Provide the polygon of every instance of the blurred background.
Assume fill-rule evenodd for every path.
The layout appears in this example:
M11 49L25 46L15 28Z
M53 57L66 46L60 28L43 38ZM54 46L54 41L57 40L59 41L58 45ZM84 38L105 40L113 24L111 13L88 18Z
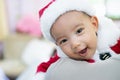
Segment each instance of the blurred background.
M34 76L38 65L39 64L44 61L47 61L52 54L54 53L55 49L55 45L54 45L43 38L40 27L39 16L38 11L42 8L48 3L52 0L0 0L0 80L32 80L31 78ZM89 0L93 5L96 10L97 15L104 15L112 19L119 28L120 26L120 0Z

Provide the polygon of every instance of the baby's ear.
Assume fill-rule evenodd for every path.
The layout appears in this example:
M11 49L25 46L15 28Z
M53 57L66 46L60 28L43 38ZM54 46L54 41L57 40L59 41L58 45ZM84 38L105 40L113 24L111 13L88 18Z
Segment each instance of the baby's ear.
M96 16L92 16L91 19L91 21L93 25L97 30L98 28L98 18Z

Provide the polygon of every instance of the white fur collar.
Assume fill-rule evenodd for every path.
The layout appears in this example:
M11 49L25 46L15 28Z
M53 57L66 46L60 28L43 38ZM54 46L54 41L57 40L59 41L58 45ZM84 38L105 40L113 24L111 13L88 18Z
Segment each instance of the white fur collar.
M100 18L97 20L99 20L99 24L98 37L98 49L97 47L98 51L102 51L101 52L109 48L109 47L114 46L117 42L117 41L120 37L120 30L113 22L113 21L105 17Z
M120 37L120 30L113 22L113 21L107 18L103 17L104 18L100 18L98 19L100 24L99 23L98 37L98 44L96 52L94 56L93 57L94 60L96 61L100 61L99 54L107 52L109 52L111 55L113 57L117 55L114 51L112 51L110 47L114 46L117 42L118 39L119 41Z

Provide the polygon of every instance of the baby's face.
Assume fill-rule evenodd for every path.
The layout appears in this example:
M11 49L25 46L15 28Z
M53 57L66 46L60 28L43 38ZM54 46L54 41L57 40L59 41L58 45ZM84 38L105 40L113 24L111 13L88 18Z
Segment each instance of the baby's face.
M73 59L79 60L84 59L88 59L92 58L96 50L97 44L97 38L96 34L98 27L98 22L96 17L95 16L91 17L90 17L87 15L81 12L75 11L70 11L72 12L68 12L59 17L53 25L53 27L51 29L51 33L56 42L57 45L60 46L60 47L64 53L68 56Z

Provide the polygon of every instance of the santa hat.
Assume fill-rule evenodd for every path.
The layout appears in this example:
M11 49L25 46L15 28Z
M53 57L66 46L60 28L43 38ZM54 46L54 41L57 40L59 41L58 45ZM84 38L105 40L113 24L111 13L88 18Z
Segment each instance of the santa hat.
M67 12L68 11L73 10L82 11L86 13L91 16L95 15L94 9L93 9L89 3L85 0L68 0L70 1L66 0L56 0L56 1L54 0L52 1L46 6L41 10L40 11L41 22L41 26L43 33L44 37L51 41L55 42L50 33L50 30L53 24L58 17L63 14Z
M94 7L93 9L92 5L88 2L90 1L84 0L55 0L57 1L53 0L51 2L42 9L40 10L39 15L40 15L41 29L45 38L53 42L55 42L55 41L51 35L50 30L52 26L58 17L63 14L69 11L74 10L81 11L91 16L97 15L95 13ZM100 46L97 47L101 49L102 48L104 47L102 46L108 47L114 44L115 44L116 40L120 37L119 34L120 36L120 31L117 29L115 29L114 25L112 21L107 19L108 18L98 18L100 31L98 31L98 38L101 39L102 39L102 41L98 40L98 42ZM60 47L57 46L58 54L60 57L64 57L66 56L62 51L60 48ZM106 32L106 30L102 29L104 27L108 27L104 29L109 29L111 30L107 30L110 32ZM111 39L112 32L115 35L113 39L113 36ZM103 34L101 36L101 33L105 33ZM102 36L105 34L105 37ZM104 41L107 39L108 41ZM107 45L104 45L105 43ZM115 30L113 30L114 28ZM102 43L103 45L101 45ZM102 25L102 28L101 27ZM107 35L107 38L106 37Z

